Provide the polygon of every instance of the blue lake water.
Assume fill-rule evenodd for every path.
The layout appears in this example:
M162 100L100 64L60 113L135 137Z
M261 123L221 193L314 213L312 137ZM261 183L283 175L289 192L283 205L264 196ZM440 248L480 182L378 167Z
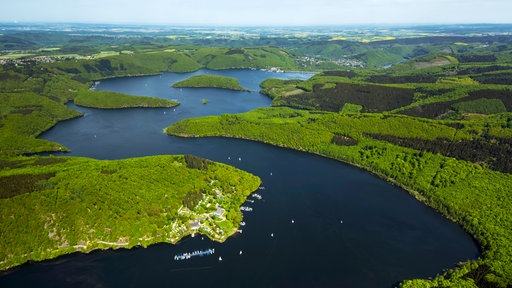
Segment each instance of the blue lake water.
M392 287L402 280L421 277L432 277L459 262L480 256L476 243L461 228L411 197L407 192L388 183L367 172L326 158L249 141L221 138L187 139L165 135L161 130L173 122L192 117L244 112L259 107L270 107L271 99L258 93L258 83L270 77L307 79L311 74L291 73L275 73L249 70L201 71L186 74L166 73L162 75L103 80L97 89L178 100L182 104L174 108L154 109L101 110L70 106L85 113L85 117L63 122L43 134L42 138L62 143L73 151L69 155L108 159L164 154L193 154L232 165L260 176L266 189L258 191L264 199L244 204L253 208L253 212L244 212L244 232L231 237L224 243L216 243L200 236L186 238L176 245L162 243L145 248L96 251L89 254L76 253L40 263L30 263L0 275L0 287L271 287ZM249 93L214 89L178 89L170 87L172 83L203 72L239 78L241 85L254 91ZM198 257L183 261L173 261L174 254L215 248L214 256ZM208 104L202 104L202 99L208 99Z

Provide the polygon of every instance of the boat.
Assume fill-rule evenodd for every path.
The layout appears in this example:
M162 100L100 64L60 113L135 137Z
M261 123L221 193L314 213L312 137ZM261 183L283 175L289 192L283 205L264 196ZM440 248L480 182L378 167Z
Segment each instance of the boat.
M219 256L219 261L222 261L222 257Z

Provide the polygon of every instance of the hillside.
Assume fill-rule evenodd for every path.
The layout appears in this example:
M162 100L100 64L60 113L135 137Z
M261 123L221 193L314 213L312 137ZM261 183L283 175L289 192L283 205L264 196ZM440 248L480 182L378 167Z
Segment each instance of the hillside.
M158 156L111 161L71 157L20 157L0 160L0 232L0 270L22 264L28 261L39 261L78 251L87 252L96 249L144 247L154 243L165 242L175 243L184 237L193 233L201 233L217 241L223 241L235 232L242 218L239 208L249 194L258 188L260 181L257 177L229 166L192 156ZM203 230L191 230L191 221L202 218ZM230 212L221 218L212 215L217 206ZM221 228L223 233L211 233Z
M512 78L512 60L503 56L502 60L482 55L463 55L458 56L440 55L433 55L405 62L389 69L342 71L329 71L321 73L305 81L285 81L274 79L269 79L261 83L261 92L273 98L273 106L284 106L304 109L337 112L342 110L345 105L350 104L361 105L361 112L387 112L434 119L460 119L468 114L491 114L503 112L512 112L512 94L511 83L506 80Z
M249 90L241 86L236 78L214 75L208 75L199 75L193 76L185 80L174 83L171 87L180 88L218 88L239 91L249 91Z

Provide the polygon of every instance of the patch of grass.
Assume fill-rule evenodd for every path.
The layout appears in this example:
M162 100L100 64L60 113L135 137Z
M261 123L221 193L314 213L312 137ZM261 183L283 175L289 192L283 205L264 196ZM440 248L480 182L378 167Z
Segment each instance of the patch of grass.
M482 98L470 101L460 102L450 106L456 111L464 113L490 114L500 113L507 112L507 109L501 99L489 99Z

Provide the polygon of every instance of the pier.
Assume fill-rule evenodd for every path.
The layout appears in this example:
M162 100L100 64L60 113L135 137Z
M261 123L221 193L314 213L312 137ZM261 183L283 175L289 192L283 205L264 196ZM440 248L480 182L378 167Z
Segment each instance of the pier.
M215 249L208 249L206 250L198 250L188 253L178 254L174 256L174 260L184 260L189 259L196 256L201 256L199 257L207 256L211 255L215 253Z

